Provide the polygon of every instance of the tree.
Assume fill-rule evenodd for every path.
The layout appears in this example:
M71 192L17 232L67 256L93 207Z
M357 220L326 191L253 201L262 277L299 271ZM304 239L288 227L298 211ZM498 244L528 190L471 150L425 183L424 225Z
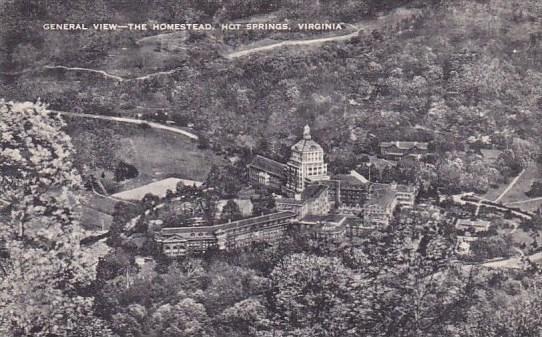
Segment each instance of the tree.
M232 306L226 309L217 317L218 325L223 331L224 335L231 336L257 336L258 331L269 330L271 321L267 318L268 314L266 306L261 303L259 299L255 298L249 298L236 303Z
M144 306L137 304L130 304L125 311L117 313L113 316L112 320L113 330L125 337L136 337L144 335L144 329L143 324L147 314L147 310Z
M203 337L207 336L206 327L208 318L204 306L191 298L185 298L174 304L162 304L152 315L150 323L153 334L150 336L163 337Z
M228 200L224 206L222 210L221 219L227 221L234 221L238 220L242 218L242 215L238 204L233 200Z
M532 198L542 196L542 182L540 181L536 181L532 182L530 189L527 193L526 191L526 195Z
M354 303L363 303L353 308L355 320L353 326L359 335L382 336L428 336L445 335L449 324L455 323L455 318L469 305L469 275L450 262L452 244L444 234L444 225L432 225L424 219L419 221L396 221L386 228L378 229L365 238L360 244L361 249L355 247L344 252L343 261L358 275L358 279L365 284L360 291L354 293Z
M223 196L228 197L234 196L238 193L242 186L241 179L245 176L245 172L241 172L241 168L231 165L222 166L213 165L208 175L205 183L207 187L212 188Z
M221 171L219 166L215 165L213 165L210 170L207 176L205 183L206 186L210 188L216 188L220 185L221 179Z
M260 196L259 198L253 201L254 205L253 214L257 215L261 215L266 214L272 212L275 208L275 199L270 191L265 188L261 188L258 192Z
M197 144L198 149L205 150L209 148L210 144L209 139L203 135L199 135L198 138L198 146Z
M117 159L116 154L121 152L121 147L120 136L111 128L104 127L100 121L94 121L83 121L75 126L76 135L73 139L74 146L78 149L75 155L75 164L79 170L87 167L93 170L98 168L110 170L114 170L114 163ZM81 171L84 175L87 172Z
M151 193L146 193L142 199L142 203L144 208L147 209L151 209L159 204L160 200L160 197Z
M478 260L483 261L489 259L500 257L507 257L511 256L515 252L512 248L513 244L512 240L509 235L504 237L494 236L481 238L471 243L470 248L471 254Z
M514 156L514 160L518 161L522 168L524 168L539 155L539 147L527 140L522 139L518 138L514 138L511 145L511 149Z
M114 173L115 175L115 180L118 182L128 179L131 179L137 177L139 173L136 167L123 161L120 161L117 166Z
M101 259L97 267L97 279L101 281L105 281L113 279L118 276L124 275L127 271L133 264L133 258L122 248L118 247Z
M530 273L526 274L526 280L519 282L506 275L501 275L487 271L479 275L480 280L477 286L477 303L465 313L465 321L457 325L457 336L464 337L512 337L516 336L529 337L541 336L542 332L542 308L541 277L539 273L534 274ZM491 280L496 280L501 286L497 289L488 286ZM503 294L502 289L514 289L514 294ZM506 306L501 304L506 302Z
M82 289L90 285L94 277L95 257L78 245L83 233L78 223L77 196L72 192L78 189L81 181L71 162L73 151L69 138L62 130L64 124L59 117L51 117L42 103L15 103L0 101L0 160L1 182L0 198L9 202L12 209L11 215L6 220L0 219L1 234L9 256L0 284L0 332L5 336L108 336L112 334L103 322L94 316L92 310L93 298L83 296Z
M353 272L344 266L339 259L309 255L303 253L287 256L271 273L273 288L271 300L275 315L274 323L275 329L284 331L284 335L299 336L345 336L349 327L351 309L349 305L353 304L352 296L355 292L356 281Z

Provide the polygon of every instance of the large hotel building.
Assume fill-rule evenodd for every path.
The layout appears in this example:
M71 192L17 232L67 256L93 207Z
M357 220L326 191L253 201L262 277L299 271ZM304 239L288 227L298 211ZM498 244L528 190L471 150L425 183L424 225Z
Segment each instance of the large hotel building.
M311 138L310 128L307 124L304 128L303 137L301 140L291 147L291 155L289 160L286 165L287 166L286 177L286 190L293 195L302 193L305 188L306 184L317 181L329 180L327 173L327 165L324 160L324 152L321 146Z
M203 252L211 248L227 250L243 247L260 242L274 243L282 238L288 226L293 223L318 237L336 238L343 235L355 236L374 226L388 225L397 206L409 207L413 206L417 189L411 186L372 183L353 170L348 174L340 174L329 177L322 147L312 139L309 126L304 126L302 139L291 147L291 155L286 165L258 154L248 166L250 184L255 185L263 185L278 193L275 199L275 213L250 217L237 221L210 226L187 226L161 229L155 240L160 246L164 254L171 257L184 255L190 252Z

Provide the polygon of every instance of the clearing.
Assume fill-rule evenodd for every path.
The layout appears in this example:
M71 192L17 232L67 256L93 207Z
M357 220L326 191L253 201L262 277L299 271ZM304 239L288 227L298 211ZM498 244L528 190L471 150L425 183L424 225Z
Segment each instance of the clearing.
M83 149L75 149L89 153L99 150L107 153L100 153L124 161L136 167L139 172L137 177L120 183L117 192L132 189L156 181L171 177L204 181L213 164L221 164L226 161L209 150L198 149L196 142L183 135L158 129L144 128L140 126L106 120L93 120L92 128L111 128L118 137L119 146L112 149L103 147L98 150L94 147ZM66 118L69 124L69 132L71 137L75 139L80 136L82 130L89 126L89 124L81 123L81 119ZM86 146L84 141L73 142L81 146Z
M534 211L542 204L542 200L539 199L528 202L520 202L532 199L525 194L525 193L529 191L532 183L537 180L542 180L542 175L541 168L538 163L533 163L526 168L524 173L513 186L500 200L503 204L515 207L518 207L526 211Z

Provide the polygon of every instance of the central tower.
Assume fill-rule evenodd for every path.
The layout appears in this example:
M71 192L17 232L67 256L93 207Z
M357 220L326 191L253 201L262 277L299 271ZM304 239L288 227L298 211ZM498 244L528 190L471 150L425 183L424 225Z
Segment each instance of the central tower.
M287 165L287 183L286 187L289 193L296 194L303 192L307 183L314 181L329 180L327 173L327 165L324 161L324 152L321 146L312 139L310 131L310 127L306 125L303 132L303 138L291 147L291 155Z

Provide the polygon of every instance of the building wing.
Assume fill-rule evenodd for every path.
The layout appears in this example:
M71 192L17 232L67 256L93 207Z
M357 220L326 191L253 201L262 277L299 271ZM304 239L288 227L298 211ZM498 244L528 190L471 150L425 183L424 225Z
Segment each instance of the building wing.
M259 155L257 155L248 166L250 168L254 168L267 173L276 177L283 178L285 177L285 169L286 165L266 157Z

